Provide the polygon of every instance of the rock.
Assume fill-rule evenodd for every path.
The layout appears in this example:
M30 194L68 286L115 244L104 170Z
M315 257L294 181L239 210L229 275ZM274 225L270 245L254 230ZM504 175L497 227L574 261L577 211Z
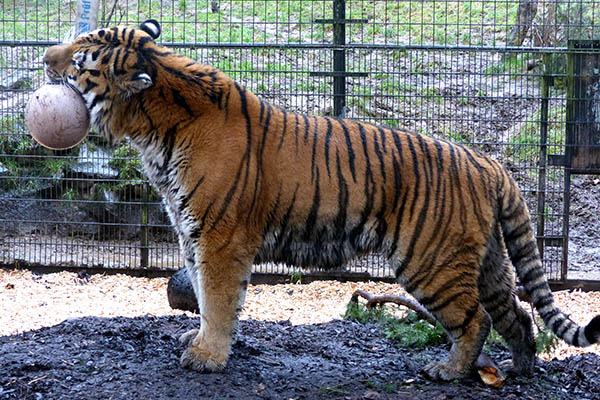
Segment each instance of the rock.
M17 70L11 74L4 76L0 77L0 89L6 90L7 89L21 89L27 87L31 87L32 79L28 71L22 70Z
M118 177L118 171L111 168L108 164L112 157L112 153L110 151L97 147L92 148L87 143L83 143L80 147L79 155L77 160L74 164L70 166L70 172L82 175L87 178L96 179L114 179Z
M183 267L169 279L167 290L168 301L171 308L198 313L198 304L187 270Z

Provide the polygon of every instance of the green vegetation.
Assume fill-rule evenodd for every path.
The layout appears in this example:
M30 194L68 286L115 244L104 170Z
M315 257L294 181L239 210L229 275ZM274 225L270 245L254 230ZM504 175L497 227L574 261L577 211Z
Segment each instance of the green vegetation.
M389 339L397 341L403 346L419 348L429 346L433 346L445 343L444 331L439 324L433 326L427 322L420 319L415 312L409 311L406 317L400 319L392 318L386 321L384 327L385 336Z
M373 98L372 92L370 86L359 86L353 93L348 96L347 105L351 107L356 107L364 115L370 115L370 103Z
M356 302L349 302L343 318L355 321L362 324L371 323L377 323L380 327L387 338L398 342L401 346L417 348L440 345L446 342L443 328L438 324L434 326L419 318L415 312L409 310L403 318L398 318L392 315L390 311L384 307L377 307L372 309L368 309L363 305ZM542 330L540 329L537 334L536 341L537 345L536 354L549 353L557 347L560 341L556 335L549 330ZM504 340L498 332L492 329L487 339L487 343L499 343L506 344ZM537 315L536 320L538 326L543 326L543 323Z
M399 389L399 386L402 386L402 382L401 382L397 384L392 382L372 381L367 381L365 385L368 388L373 390L380 391L390 394L396 393Z
M399 77L392 75L385 75L381 74L380 79L381 79L378 85L382 93L390 95L400 94L402 92L406 92L417 91L418 88L416 86L401 82Z
M41 5L37 2L26 1L0 7L0 20L2 20L2 39L7 40L47 40L49 35L56 38L60 37L70 30L71 25L68 19L60 18L61 15L69 14L74 14L76 2L70 2L66 5L62 2L58 0L48 0Z
M381 124L388 127L397 129L398 128L400 127L400 124L398 119L385 119L381 121Z
M506 151L506 155L510 157L517 157L523 161L527 160L534 165L539 162L539 155L541 116L541 111L537 110L527 120L522 126L518 133L509 139L509 146ZM565 126L566 112L565 108L561 106L551 107L548 114L547 147L548 154L560 154L564 151L565 135Z
M328 396L334 396L336 397L345 396L349 394L348 390L345 389L341 386L324 386L320 388L320 392L324 395Z
M113 157L109 162L108 165L115 170L118 171L118 180L130 181L127 183L139 183L143 180L142 167L140 156L137 150L127 143L124 142L114 150Z
M444 98L441 94L439 89L436 87L427 87L421 90L420 91L420 95L427 99L428 100L440 104L442 103Z
M545 353L549 354L556 349L560 342L560 340L553 332L546 328L547 329L538 329L536 340L536 354L540 355ZM502 337L496 330L492 329L487 339L486 343L500 343L506 345L505 341ZM537 326L541 328L544 324L540 317L536 315L536 320Z
M97 185L102 189L117 195L121 201L127 201L132 200L132 195L139 197L138 190L130 190L144 184L146 178L138 151L127 142L123 142L114 150L112 158L108 163L108 166L117 171L117 182L105 183ZM147 197L138 200L149 202L159 201L161 197L155 188L149 186ZM97 195L103 195L98 192Z
M112 14L113 2L102 2L99 13L101 26L110 26L129 21L157 18L163 23L163 42L212 43L287 42L319 42L332 40L333 27L331 23L313 24L314 19L331 19L333 15L331 4L294 0L231 1L217 10L211 9L211 0L179 0L165 3L155 0L141 0L130 4L118 2ZM418 0L398 2L376 0L371 2L347 1L346 17L353 19L369 19L367 24L349 24L346 28L348 40L376 43L455 45L503 45L516 18L519 2L491 2L470 0L458 2L426 2ZM70 29L69 19L59 17L66 14L73 15L77 3L69 2L66 11L63 3L57 0L48 0L41 6L36 2L22 2L17 6L0 8L0 17L3 21L3 32L8 32L4 40L44 40L64 36ZM556 24L565 27L560 42L575 38L597 39L597 32L593 28L596 17L593 4L580 3L556 3ZM276 30L275 23L285 28Z
M501 59L498 63L484 69L484 74L491 74L510 75L512 79L516 79L527 72L527 62L539 57L539 55L531 53L516 54L518 55L509 54Z
M450 141L454 143L470 143L472 140L470 136L471 133L464 133L466 132L451 130L447 135L447 139Z
M302 93L319 93L324 94L331 93L332 89L330 85L322 80L319 80L313 77L310 77L308 73L303 74L298 74L297 78L292 86L292 90Z
M59 179L65 167L71 161L68 150L60 156L54 156L52 151L46 149L37 144L31 136L27 133L23 114L11 114L0 119L0 163L7 172L5 177L0 180L0 190L16 190L22 192L38 189L43 183L36 177L47 177Z
M433 346L445 343L444 332L440 325L433 326L427 322L420 319L414 311L409 311L405 316L399 319L393 316L383 307L369 310L364 306L355 302L349 302L344 318L356 321L362 323L375 322L381 327L384 334L387 338L396 341L402 346L419 348L429 346Z
M387 316L384 307L379 307L368 309L360 303L351 301L348 304L345 312L343 316L344 319L347 319L364 324L371 322L377 322L383 320Z
M289 281L293 284L302 284L302 272L299 270L294 270L290 275Z
M560 339L549 329L545 326L543 322L539 316L536 316L536 321L539 328L536 339L536 354L540 354L549 353L556 349L560 343ZM541 329L542 326L547 329Z

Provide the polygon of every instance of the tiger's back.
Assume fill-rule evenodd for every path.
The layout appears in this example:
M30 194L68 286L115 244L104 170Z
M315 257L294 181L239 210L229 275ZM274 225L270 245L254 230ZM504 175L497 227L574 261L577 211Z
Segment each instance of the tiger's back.
M49 76L62 79L83 94L95 128L107 137L117 139L127 136L139 148L147 174L161 194L174 227L199 304L202 320L201 328L181 336L187 346L181 358L182 365L200 370L224 368L254 261L274 261L312 267L336 267L361 254L377 251L387 257L400 283L437 317L454 341L448 362L428 364L426 371L431 377L449 380L466 375L479 354L492 323L510 346L516 371L530 373L536 356L530 318L515 299L512 263L546 324L569 344L586 345L600 341L600 316L585 327L579 327L555 307L543 271L527 208L515 183L498 163L471 149L419 135L349 120L295 114L270 105L210 66L199 64L154 43L161 30L156 21L146 21L140 29L118 28L97 31L77 39L74 44L50 48L45 56Z

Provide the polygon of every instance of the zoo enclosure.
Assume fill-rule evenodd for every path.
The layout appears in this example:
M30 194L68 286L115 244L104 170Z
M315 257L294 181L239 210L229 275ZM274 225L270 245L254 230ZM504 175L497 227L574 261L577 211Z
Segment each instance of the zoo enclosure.
M553 280L600 279L599 222L598 210L583 200L600 198L597 179L571 173L598 173L599 165L593 162L599 142L593 121L583 120L584 110L593 110L595 91L585 91L597 83L598 1L531 0L453 1L279 0L253 1L123 1L100 1L98 26L133 25L152 17L162 24L161 43L203 63L212 64L270 102L298 112L343 116L387 125L471 145L502 161L517 179L530 208L547 275ZM76 21L76 2L11 0L2 2L0 20L0 264L121 269L172 270L182 266L176 241L157 195L145 180L136 152L126 142L112 149L93 132L82 145L66 151L48 151L32 141L25 127L23 111L31 92L45 82L41 57L47 47L65 40ZM332 275L344 278L385 278L393 275L377 255L355 261ZM256 273L289 275L292 270L284 265L256 265ZM590 149L589 163L572 168L571 160L577 149ZM575 146L574 139L585 137L583 146ZM587 137L581 127L592 127Z

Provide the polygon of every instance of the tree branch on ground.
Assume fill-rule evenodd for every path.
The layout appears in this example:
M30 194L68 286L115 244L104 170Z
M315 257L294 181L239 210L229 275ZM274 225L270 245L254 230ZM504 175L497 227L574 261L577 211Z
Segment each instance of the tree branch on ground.
M367 300L365 307L372 310L373 307L387 303L391 303L406 307L416 313L421 319L426 321L435 326L437 322L436 318L432 314L416 301L400 295L389 295L375 296L361 289L357 289L353 294L350 301L353 302L358 302L358 298L361 297ZM478 357L474 364L475 369L482 382L490 387L499 388L503 387L505 382L505 377L501 371L486 353L482 351ZM524 289L520 287L516 289L516 294L520 297L525 294ZM450 341L446 332L445 337L448 342Z
M374 306L386 303L392 303L406 307L416 312L420 319L425 320L435 327L437 321L433 315L421 305L417 302L403 296L387 295L379 296L375 296L361 289L357 289L351 297L351 302L357 302L359 296L367 300L366 308L371 310Z

